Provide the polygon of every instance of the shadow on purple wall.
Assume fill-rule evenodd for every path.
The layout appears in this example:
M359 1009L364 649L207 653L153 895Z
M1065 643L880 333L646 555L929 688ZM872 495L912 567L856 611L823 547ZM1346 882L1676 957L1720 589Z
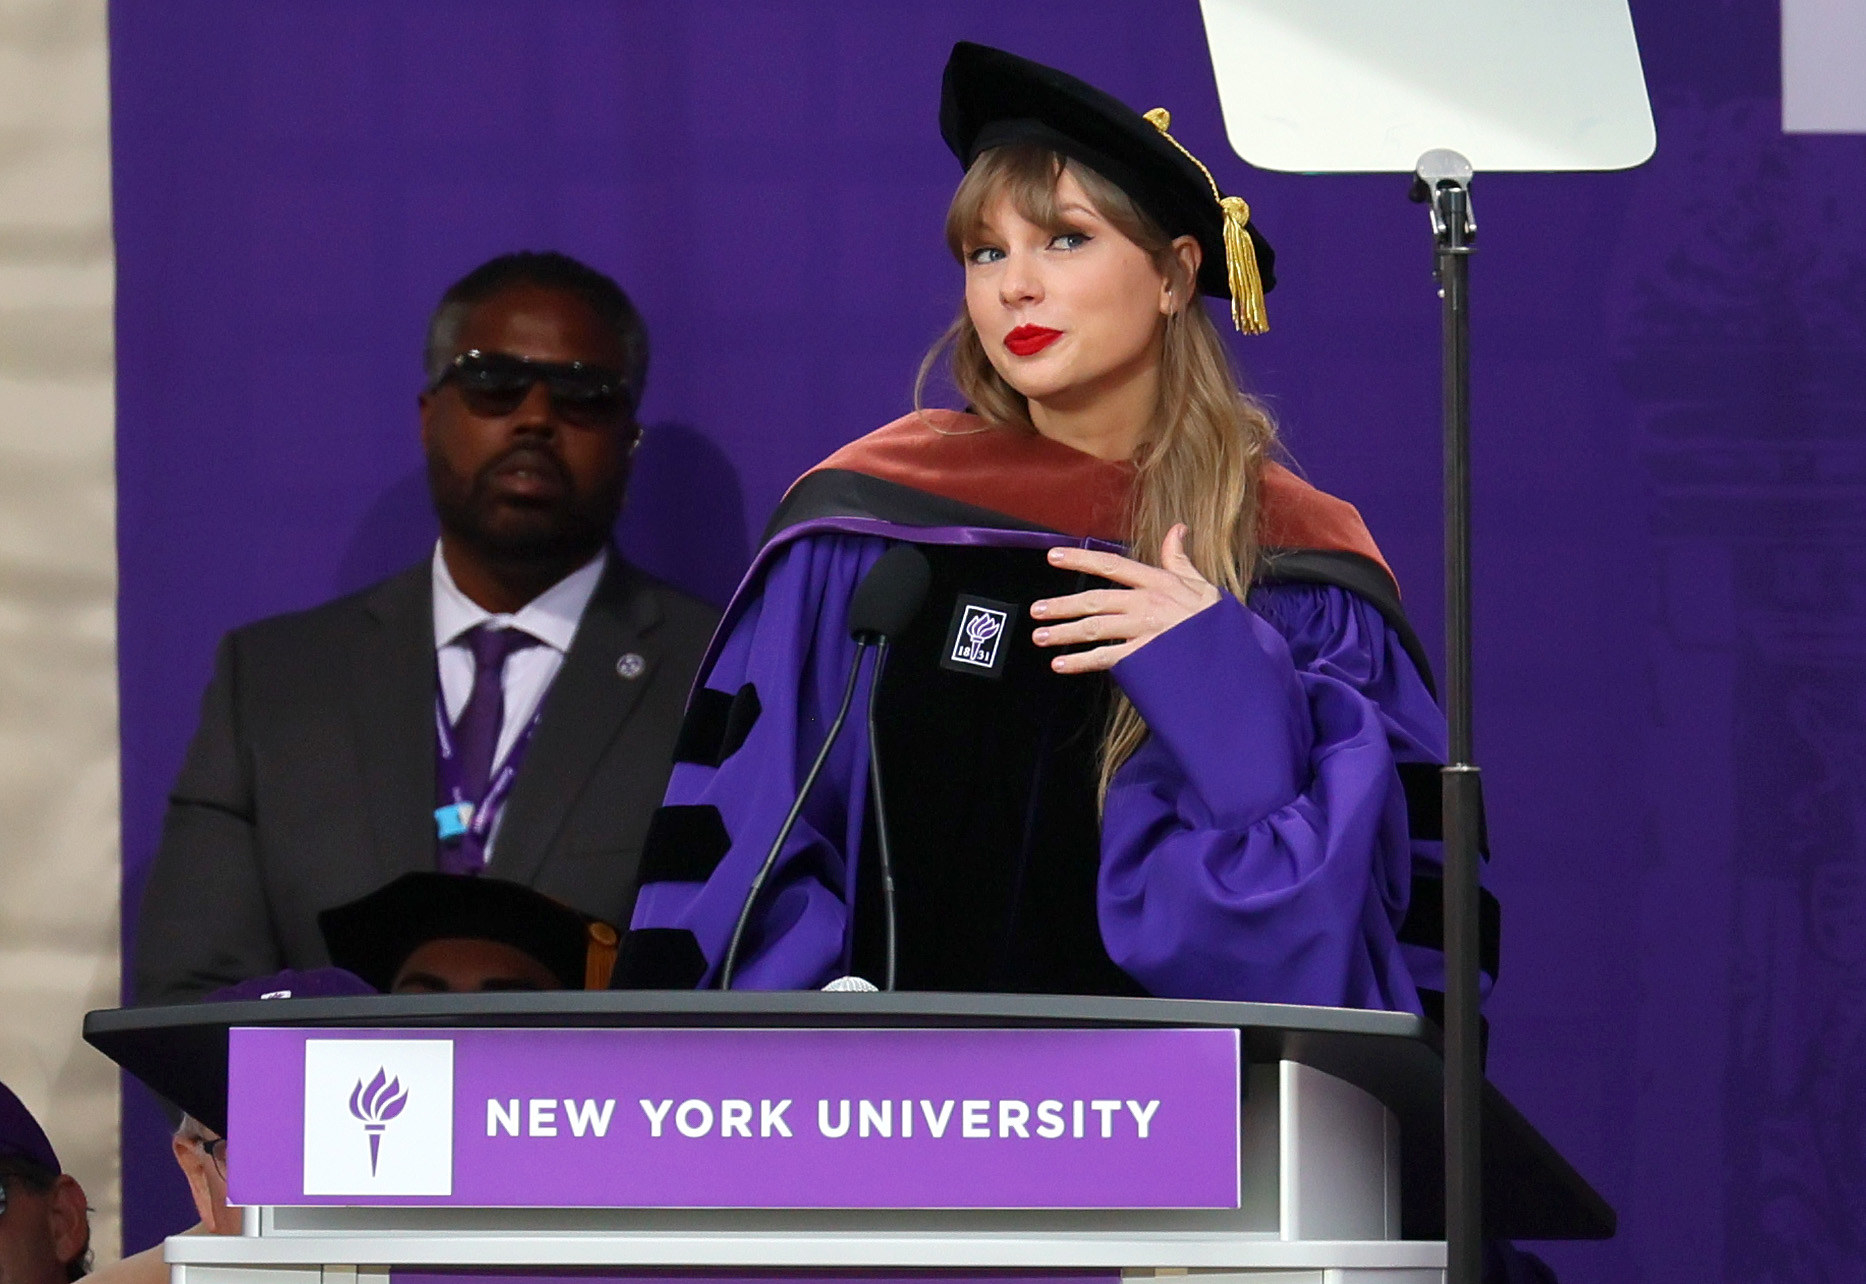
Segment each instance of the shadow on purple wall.
M430 554L437 531L425 470L415 470L396 480L368 504L341 554L332 585L333 597L352 593L402 570Z
M630 492L618 529L618 542L630 559L648 571L716 605L724 606L751 558L744 498L737 469L720 446L696 428L681 422L647 424L635 460Z
M749 561L744 500L737 471L721 448L692 426L678 423L648 424L635 459L631 488L617 532L618 543L632 561L657 576L708 601L723 606ZM399 571L428 555L437 530L424 471L415 469L394 481L367 504L340 556L331 588L334 596L353 592Z

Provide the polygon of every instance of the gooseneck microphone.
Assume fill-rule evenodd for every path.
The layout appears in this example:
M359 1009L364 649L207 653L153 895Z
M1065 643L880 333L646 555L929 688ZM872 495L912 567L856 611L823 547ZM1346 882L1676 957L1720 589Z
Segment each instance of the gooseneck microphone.
M850 634L857 642L886 643L899 637L919 611L929 587L931 570L925 555L913 544L895 543L874 563L853 594L847 620Z
M720 970L719 989L730 989L744 935L759 896L844 725L854 695L864 653L878 643L883 648L906 627L921 606L931 576L925 556L911 544L896 544L881 556L864 575L851 598L847 624L857 646L837 714L773 842L746 893ZM892 988L894 944L893 894L883 818L876 815L881 841L884 898L887 906L889 988ZM873 738L873 695L872 688L869 709L871 788L876 759ZM880 666L878 661L873 683L879 684Z

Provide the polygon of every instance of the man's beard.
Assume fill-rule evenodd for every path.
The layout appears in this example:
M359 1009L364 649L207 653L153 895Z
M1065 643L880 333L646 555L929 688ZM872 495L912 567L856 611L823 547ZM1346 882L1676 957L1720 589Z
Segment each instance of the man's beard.
M595 555L609 538L620 509L624 477L589 494L579 494L566 469L546 447L521 443L491 460L469 479L454 471L435 451L427 455L427 471L432 499L441 528L481 556L497 563L545 566L580 563ZM529 503L495 496L492 474L521 455L534 471L551 474L560 485L556 497Z

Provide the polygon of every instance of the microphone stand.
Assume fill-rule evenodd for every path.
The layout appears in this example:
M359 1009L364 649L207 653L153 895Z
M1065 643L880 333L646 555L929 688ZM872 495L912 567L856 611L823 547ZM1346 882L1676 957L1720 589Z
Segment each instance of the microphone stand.
M876 826L878 871L883 896L885 937L884 991L891 992L896 988L897 966L897 922L896 899L877 734L878 697L889 648L889 639L883 634L876 643L876 657L872 672L867 713L867 730L869 742L870 791Z
M718 988L725 991L731 988L743 939L763 885L774 867L840 734L850 708L862 667L862 657L872 643L858 638L855 652L838 711L782 825L755 875L743 900L720 971Z
M923 603L931 575L926 558L912 543L895 543L867 568L850 599L848 621L855 649L841 701L830 728L744 898L721 965L717 988L729 990L735 976L743 941L759 897L844 726L861 673L863 656L871 649L877 649L868 705L870 778L877 810L884 895L887 911L887 988L893 989L895 976L894 892L874 733L876 698L889 643L907 627Z
M1449 736L1448 764L1442 769L1444 938L1447 974L1444 1031L1447 1284L1480 1284L1482 1261L1481 1097L1484 1081L1480 1042L1479 985L1479 865L1482 821L1481 779L1473 758L1471 642L1469 264L1476 232L1470 197L1472 164L1458 152L1436 149L1420 157L1411 192L1412 200L1429 204L1436 249L1436 274L1442 299L1446 708Z

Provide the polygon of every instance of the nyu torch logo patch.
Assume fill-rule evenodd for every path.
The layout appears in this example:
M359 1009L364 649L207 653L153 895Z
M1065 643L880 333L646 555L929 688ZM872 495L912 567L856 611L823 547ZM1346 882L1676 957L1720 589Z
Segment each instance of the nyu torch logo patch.
M1018 609L1016 605L965 595L957 598L940 666L951 671L996 678L1002 676L1009 651L1008 640L1012 620Z
M374 1039L330 1037L305 1040L304 1121L304 1194L309 1195L449 1195L452 1189L453 1107L453 1043L451 1039Z

